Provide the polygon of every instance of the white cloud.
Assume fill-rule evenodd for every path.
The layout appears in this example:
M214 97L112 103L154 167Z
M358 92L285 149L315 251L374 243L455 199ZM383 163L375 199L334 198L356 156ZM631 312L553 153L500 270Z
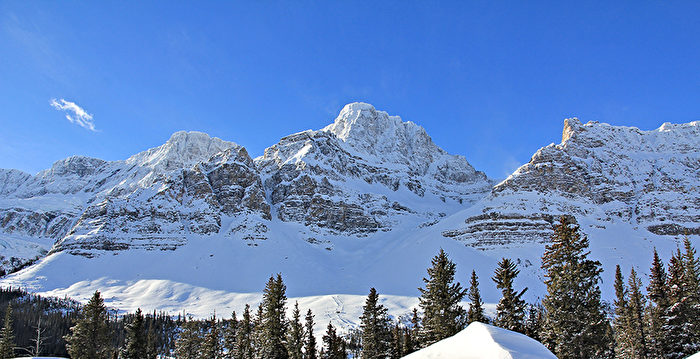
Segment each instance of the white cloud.
M95 126L93 120L93 116L85 111L85 110L73 102L67 101L63 99L58 100L54 99L51 99L50 103L52 107L58 110L66 112L66 117L70 122L78 125L91 131L96 132Z

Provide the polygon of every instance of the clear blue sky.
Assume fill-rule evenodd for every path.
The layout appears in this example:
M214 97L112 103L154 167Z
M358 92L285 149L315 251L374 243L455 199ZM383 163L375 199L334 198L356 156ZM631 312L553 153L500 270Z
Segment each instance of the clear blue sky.
M664 122L687 122L700 119L700 1L440 1L285 1L148 2L138 1L0 1L0 168L15 168L34 173L74 153L115 161L163 143L176 130L198 130L246 146L252 155L258 155L285 135L307 129L318 129L330 123L345 103L359 100L424 126L435 142L452 154L463 154L475 167L498 179L529 159L538 148L559 140L565 116L654 130ZM93 117L82 126L66 118L60 99L75 103Z

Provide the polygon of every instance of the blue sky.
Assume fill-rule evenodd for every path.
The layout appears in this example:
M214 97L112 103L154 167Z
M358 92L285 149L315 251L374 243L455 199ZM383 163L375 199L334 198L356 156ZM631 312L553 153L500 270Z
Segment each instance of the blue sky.
M700 119L700 1L691 1L460 1L456 2L408 1L292 1L140 2L1 1L0 12L0 168L15 168L35 173L59 159L78 154L111 160L124 159L139 151L162 144L176 130L198 130L246 146L252 155L258 155L285 135L307 129L318 129L330 123L346 102L361 101L424 126L435 142L451 153L465 155L473 166L498 179L528 160L538 148L560 140L564 117L573 117L653 130L665 122L688 122ZM67 118L72 103L86 112Z

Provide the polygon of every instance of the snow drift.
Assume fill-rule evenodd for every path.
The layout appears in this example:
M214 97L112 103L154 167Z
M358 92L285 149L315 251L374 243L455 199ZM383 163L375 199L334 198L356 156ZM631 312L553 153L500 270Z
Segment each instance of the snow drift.
M473 322L465 329L453 336L445 339L404 357L408 359L539 359L556 358L544 345L533 339L522 334L478 322Z

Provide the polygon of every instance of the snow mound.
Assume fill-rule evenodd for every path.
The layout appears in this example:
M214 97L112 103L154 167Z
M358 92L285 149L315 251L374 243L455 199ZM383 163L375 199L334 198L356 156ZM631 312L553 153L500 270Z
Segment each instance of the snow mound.
M544 345L531 338L521 334L478 322L474 322L465 329L453 336L404 357L410 359L440 359L444 358L459 359L528 359L556 358Z

